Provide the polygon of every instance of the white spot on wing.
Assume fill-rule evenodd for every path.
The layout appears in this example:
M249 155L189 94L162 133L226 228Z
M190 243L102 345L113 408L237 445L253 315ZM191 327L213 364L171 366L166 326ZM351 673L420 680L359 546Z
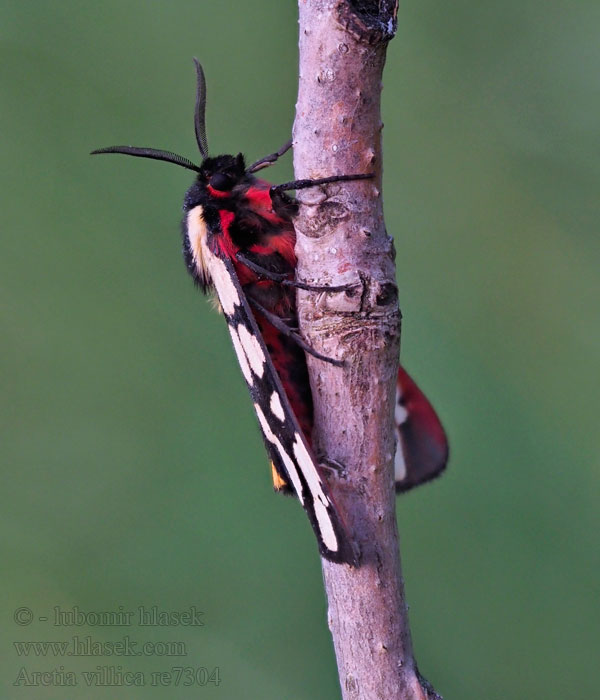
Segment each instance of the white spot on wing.
M253 386L253 378L251 370L247 360L245 352L240 340L237 330L233 326L232 324L228 323L229 330L237 357L244 377L249 385Z
M326 506L319 500L315 500L314 503L315 514L323 541L326 546L330 551L334 552L338 550L338 541L334 530L330 515Z
M253 372L260 378L263 376L265 367L266 359L259 341L245 326L240 324L238 327L239 338Z
M295 457L305 476L308 485L315 498L320 494L325 502L328 502L322 490L322 481L313 460L308 452L304 443L297 433L293 447Z
M396 429L397 438L395 458L394 461L394 473L395 481L398 482L403 481L407 475L407 466L404 454L402 439L399 430Z
M236 307L241 304L238 292L223 261L210 253L205 245L203 245L204 256L208 261L208 265L211 276L218 295L221 306L226 316L233 316Z
M262 429L265 436L271 443L275 444L278 440L272 431L260 406L256 403L254 403L254 407L260 423Z
M284 464L295 491L302 505L304 505L303 487L297 471L296 466L288 453L284 449L280 441L272 431L262 410L258 404L254 403L254 407L263 432L267 440L273 444L277 450Z
M396 434L397 438L396 445L396 449L394 461L394 477L396 482L401 482L407 477L407 466L403 448L403 442L401 434L400 427L405 423L409 416L408 412L402 402L403 398L400 388L397 385L396 394L396 402L394 416L396 427Z
M331 504L328 498L323 491L321 478L311 457L307 450L305 445L300 436L296 434L296 438L293 446L295 457L302 472L313 497L315 513L323 541L330 551L338 551L338 543L331 519L328 509Z
M318 524L321 537L327 549L333 552L337 551L339 547L337 538L334 530L329 511L330 502L322 488L322 483L313 461L300 436L297 434L293 447L294 455L310 489L313 500L315 516ZM285 451L280 441L273 432L260 406L255 402L254 406L260 424L266 439L274 445L280 455L300 501L304 505L303 490L302 485L295 465L289 454Z
M395 422L397 426L401 425L407 420L408 416L408 411L401 403L397 402L395 408Z
M282 404L278 394L275 390L271 396L270 403L270 407L271 411L281 422L285 422L285 416Z

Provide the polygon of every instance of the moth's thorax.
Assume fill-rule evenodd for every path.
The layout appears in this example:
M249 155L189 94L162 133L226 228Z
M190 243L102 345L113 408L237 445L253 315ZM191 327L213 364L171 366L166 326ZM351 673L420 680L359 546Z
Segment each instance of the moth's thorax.
M206 258L206 247L216 252L216 248L229 257L236 254L229 235L229 227L235 217L235 212L239 206L240 191L247 188L245 181L252 178L246 174L243 156L221 156L205 159L197 178L185 195L183 206L185 215L183 222L183 251L186 264L190 273L206 292L211 285L211 281Z

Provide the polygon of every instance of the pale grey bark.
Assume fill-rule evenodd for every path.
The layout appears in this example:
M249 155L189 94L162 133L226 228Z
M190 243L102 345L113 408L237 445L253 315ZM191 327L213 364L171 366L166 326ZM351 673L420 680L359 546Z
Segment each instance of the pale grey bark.
M333 294L299 293L299 310L302 330L313 347L328 355L346 360L343 369L308 357L315 408L315 445L317 452L345 466L347 477L332 480L333 493L361 552L358 569L322 560L330 624L344 700L421 700L438 697L418 674L413 655L400 565L392 471L394 444L392 425L394 393L399 354L400 320L395 282L394 247L384 225L381 189L382 164L380 102L381 82L387 42L395 33L396 0L300 0L300 82L294 133L294 164L297 178L373 172L374 180L334 184L299 192L302 207L296 222L299 278L315 283L331 285L354 284L352 291Z

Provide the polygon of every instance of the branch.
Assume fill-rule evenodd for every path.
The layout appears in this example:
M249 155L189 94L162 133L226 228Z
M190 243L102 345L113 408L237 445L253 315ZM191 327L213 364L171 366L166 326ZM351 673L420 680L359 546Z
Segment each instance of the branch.
M319 294L300 291L298 302L301 327L310 344L325 355L346 360L342 369L308 356L315 410L315 445L318 451L346 467L348 475L330 486L360 550L359 568L322 562L328 610L344 700L420 700L440 698L419 675L413 655L399 559L392 463L395 448L392 427L395 380L398 368L400 322L395 277L393 244L385 229L381 193L381 144L380 91L387 41L394 36L396 20L397 0L300 0L300 82L294 133L294 169L298 179L331 175L375 172L374 180L340 183L303 191L298 196L303 205L297 218L299 278L320 285L354 284L355 293Z

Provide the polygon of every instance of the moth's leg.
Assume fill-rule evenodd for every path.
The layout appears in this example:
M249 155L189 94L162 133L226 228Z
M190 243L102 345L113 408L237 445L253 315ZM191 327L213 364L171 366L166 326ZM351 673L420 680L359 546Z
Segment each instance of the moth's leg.
M279 149L275 152L258 160L249 167L246 172L251 173L257 172L259 170L268 167L273 164L292 147L292 139L290 139Z
M341 175L312 179L303 179L280 184L278 185L273 185L270 189L271 196L277 193L292 190L304 189L319 185L343 181L349 181L366 179L370 179L374 177L374 173L368 173L364 174L359 174Z
M274 327L292 340L307 353L321 360L337 366L344 366L344 361L328 357L318 352L305 342L296 330L292 328L279 317L266 309L249 294L247 297L250 304Z
M347 479L347 470L345 466L341 463L337 461L327 457L322 456L318 456L319 465L322 469L340 479Z
M300 281L288 279L288 275L280 273L273 272L263 267L252 260L242 253L238 252L235 257L249 269L262 277L269 280L274 281L286 286L297 288L308 291L319 292L337 292L348 291L357 285L351 285L351 284L335 286L326 286L310 285Z

